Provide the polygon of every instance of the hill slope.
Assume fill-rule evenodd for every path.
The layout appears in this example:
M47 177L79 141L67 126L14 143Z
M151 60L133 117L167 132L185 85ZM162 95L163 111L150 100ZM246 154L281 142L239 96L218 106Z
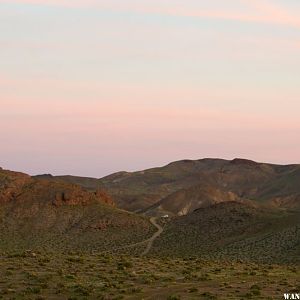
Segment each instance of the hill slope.
M112 199L103 191L89 192L79 186L70 183L51 181L32 178L25 174L8 171L0 170L0 250L25 249L42 249L59 250L76 249L89 251L96 250L108 250L143 240L152 234L153 228L147 219L115 208Z
M294 262L300 263L300 213L277 210L263 209L252 205L236 202L227 202L218 204L208 207L199 209L188 215L176 218L166 225L160 238L155 241L151 253L161 256L199 256L210 259L224 259L245 260L262 262L266 263L273 262Z
M147 218L115 208L112 200L103 190L89 191L79 186L54 178L49 179L32 178L25 174L0 170L0 251L33 249L64 252L69 251L99 252L104 251L172 257L189 257L194 256L207 259L236 260L280 263L285 262L299 263L300 251L300 214L297 197L297 189L296 185L298 176L297 166L284 167L267 165L246 161L219 161L189 162L185 161L172 164L162 169L147 170L145 189L149 190L161 185L162 179L159 174L155 183L155 174L165 172L164 179L173 174L175 179L169 181L170 187L176 189L175 181L184 186L192 182L192 186L175 190L145 211L160 213L170 212L174 216L170 218L151 218L152 226ZM279 190L270 183L288 181ZM144 174L135 174L138 180L145 179ZM256 200L252 200L253 195L262 195ZM116 178L132 175L118 174ZM273 198L269 201L270 194L280 198ZM124 188L126 193L133 190ZM216 173L215 167L222 169ZM136 192L140 187L135 185Z
M67 176L51 177L51 180L59 180L77 183L91 190L101 187L108 191L113 197L118 207L131 211L144 212L154 215L166 214L179 215L189 213L198 208L225 201L239 200L244 201L251 200L268 205L289 208L300 208L300 165L276 165L261 163L243 159L235 159L231 161L219 159L201 159L199 160L184 160L171 163L163 167L150 169L138 172L119 172L100 179L87 178Z

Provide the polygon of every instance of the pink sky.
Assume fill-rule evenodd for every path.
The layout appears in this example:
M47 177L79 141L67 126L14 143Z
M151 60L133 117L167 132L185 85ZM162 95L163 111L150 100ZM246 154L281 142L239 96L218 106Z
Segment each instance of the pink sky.
M181 1L168 0L163 2L159 0L145 1L138 3L132 0L121 1L117 0L113 0L109 1L105 0L44 0L0 0L0 3L10 3L46 6L58 6L68 8L93 8L120 11L133 11L138 13L161 14L188 17L193 17L235 20L245 22L257 22L279 24L300 28L300 23L297 12L289 8L289 1L259 0L231 0L227 1L225 6L220 0L212 0L212 8L206 8L205 1L188 0L186 5L183 5ZM221 9L216 9L217 6L221 6Z
M34 173L70 174L100 177L119 170L136 170L164 164L177 159L212 157L228 158L241 157L276 163L300 163L300 141L299 103L300 89L300 34L300 6L289 0L228 0L225 5L222 0L202 1L189 0L185 1L110 1L0 1L0 16L4 30L0 32L0 134L2 142L0 152L0 167Z

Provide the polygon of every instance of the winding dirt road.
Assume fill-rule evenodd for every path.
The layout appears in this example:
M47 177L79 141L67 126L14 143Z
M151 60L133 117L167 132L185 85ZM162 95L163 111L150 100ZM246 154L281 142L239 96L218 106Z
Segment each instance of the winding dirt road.
M153 244L155 240L155 239L159 237L163 231L163 229L160 225L156 223L156 219L155 217L151 217L150 220L151 224L155 226L158 230L153 234L153 236L145 240L136 243L123 246L108 250L104 251L101 251L102 254L109 253L120 250L128 249L145 244L147 244L146 248L145 249L141 254L141 256L144 256L149 253Z
M159 237L163 231L163 229L160 225L156 223L156 218L154 217L153 216L150 220L150 221L158 230L151 238L147 240L148 243L146 248L141 255L144 256L149 253L150 250L155 240L155 239Z

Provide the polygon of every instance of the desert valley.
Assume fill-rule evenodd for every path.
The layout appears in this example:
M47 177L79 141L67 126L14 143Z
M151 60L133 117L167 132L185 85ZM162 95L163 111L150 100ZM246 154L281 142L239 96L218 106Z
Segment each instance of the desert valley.
M256 300L300 300L300 54L300 0L0 0L0 300Z
M242 159L227 160L215 159L177 161L161 167L135 172L121 172L98 179L72 176L53 176L49 174L35 176L4 170L0 171L0 232L1 270L0 291L2 299L253 299L276 299L287 290L291 291L299 289L300 237L300 165L274 165Z

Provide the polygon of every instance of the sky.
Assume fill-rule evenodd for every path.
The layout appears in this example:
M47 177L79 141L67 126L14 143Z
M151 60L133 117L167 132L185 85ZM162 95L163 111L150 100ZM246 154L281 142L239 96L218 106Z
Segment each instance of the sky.
M240 157L266 162L285 164L300 162L300 0L294 0L64 0L0 0L0 167L32 174L51 173L101 177L120 170L132 171L163 165L175 160L214 157L229 159Z

